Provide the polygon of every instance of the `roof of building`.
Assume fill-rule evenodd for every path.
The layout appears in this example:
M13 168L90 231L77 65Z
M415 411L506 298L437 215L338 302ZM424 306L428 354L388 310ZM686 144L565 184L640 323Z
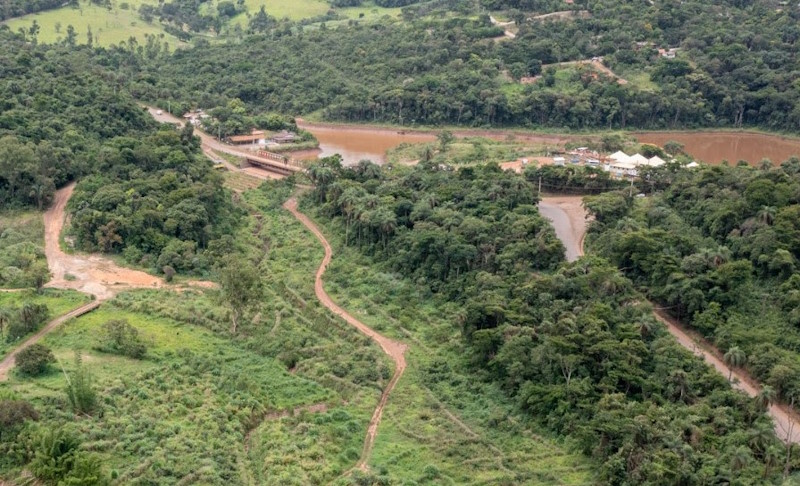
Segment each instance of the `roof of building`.
M645 165L649 164L649 160L645 157L642 155L638 153L634 154L635 155L630 156L629 160L636 165Z
M264 138L263 133L261 134L240 135L228 137L231 142L254 142Z
M628 155L621 151L617 151L609 156L608 158L614 161L620 162L627 161L631 158Z
M665 164L667 162L657 156L653 156L653 157L649 159L648 164L651 166L657 167Z

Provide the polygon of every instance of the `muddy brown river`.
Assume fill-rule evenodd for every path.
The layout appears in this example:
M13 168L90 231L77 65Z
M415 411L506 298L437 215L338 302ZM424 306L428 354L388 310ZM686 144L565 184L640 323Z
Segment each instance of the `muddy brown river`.
M734 164L740 160L745 160L752 164L756 164L765 158L770 159L776 166L792 156L800 156L800 139L792 139L775 135L741 132L655 132L651 133L633 133L639 142L650 143L662 146L669 141L676 141L684 144L684 150L693 157L701 161L713 164L720 164L724 159Z
M355 127L325 127L314 125L303 127L312 133L318 140L320 144L320 150L319 157L324 157L340 153L345 164L354 164L366 158L380 164L385 162L386 151L403 143L421 143L436 140L436 135L432 133L401 133L397 131Z
M630 134L640 142L650 143L662 146L670 140L682 143L686 152L699 161L716 164L726 160L733 164L741 159L755 165L765 158L777 165L792 156L800 156L800 139L750 132L685 132L635 132ZM403 143L418 143L435 141L436 132L402 132L398 130L369 126L347 125L331 125L308 123L298 120L300 126L312 132L320 143L319 157L340 154L346 164L354 164L363 159L368 159L380 164L384 163L386 151ZM585 140L587 136L540 134L515 130L495 130L466 129L454 131L457 136L481 136L501 140L512 134L519 140L560 145L569 140Z

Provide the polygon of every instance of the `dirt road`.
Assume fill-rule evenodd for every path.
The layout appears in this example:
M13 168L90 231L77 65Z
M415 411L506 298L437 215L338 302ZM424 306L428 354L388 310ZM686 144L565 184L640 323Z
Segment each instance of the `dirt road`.
M656 318L665 325L670 334L684 347L710 365L726 378L731 375L734 379L733 387L742 391L751 397L756 397L762 388L746 371L739 369L730 369L722 360L720 351L700 335L686 328L680 323L655 306L653 313ZM579 257L584 254L583 246L586 230L586 214L584 209L572 202L565 208L565 199L581 198L577 196L556 196L542 198L539 209L546 208L541 214L553 221L557 234L567 249L568 260L571 252ZM780 439L794 443L800 443L800 418L784 404L773 404L768 411L773 420L776 434Z
M65 207L74 190L75 184L73 183L56 191L53 204L44 214L45 237L45 252L49 268L53 276L47 287L74 289L93 295L101 301L112 297L117 290L123 288L151 288L163 286L162 279L141 271L119 267L113 261L98 255L69 255L63 252L59 244L59 240L65 220Z
M18 353L33 344L37 342L48 333L69 319L77 317L90 312L100 306L101 302L98 300L94 300L63 315L51 321L44 327L35 334L27 339L7 355L0 363L0 382L7 380L8 373L15 363L15 358Z
M617 80L617 83L621 85L628 84L627 80L619 76L601 62L597 60L581 60L577 61L570 61L551 64L543 65L542 68L544 71L547 67L560 66L577 66L586 65L590 66L596 70L603 73L612 78Z
M549 196L542 198L539 204L540 214L552 222L557 236L565 246L566 259L571 262L576 260L583 255L583 242L586 232L586 214L582 204L582 196Z
M515 25L514 21L501 22L497 21L494 17L490 15L489 18L491 23L496 26L504 28L504 35L506 38L513 39L516 37L516 34L511 31L507 29L507 27Z
M322 278L332 258L332 249L328 241L316 225L305 215L297 209L297 202L295 198L290 198L284 205L308 230L312 232L324 247L325 255L317 271L315 279L315 293L320 302L332 312L380 345L382 349L395 363L395 372L384 390L371 418L360 459L355 467L362 470L366 470L369 457L372 450L384 409L390 395L406 368L405 353L407 346L397 341L387 338L353 317L331 299L324 289Z

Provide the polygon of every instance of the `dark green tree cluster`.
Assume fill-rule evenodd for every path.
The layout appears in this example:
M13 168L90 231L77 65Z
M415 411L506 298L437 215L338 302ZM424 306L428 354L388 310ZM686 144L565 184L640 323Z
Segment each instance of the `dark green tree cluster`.
M142 359L145 355L147 351L147 345L140 335L138 329L128 323L127 320L122 319L120 320L112 320L103 325L103 332L95 348L102 351L117 354L135 359Z
M0 0L0 21L29 14L62 7L66 3L71 3L76 1L72 0L66 2L63 0Z
M424 162L409 171L394 166L390 178L380 166L364 161L351 168L342 168L337 157L331 157L309 169L309 175L316 184L316 199L325 202L324 209L328 215L339 217L344 224L346 241L372 253L382 253L395 268L428 282L435 288L450 280L461 282L459 276L485 272L502 275L511 275L521 270L553 269L562 258L563 248L547 221L538 215L535 205L537 201L534 186L522 178L501 170L496 164L458 169L457 173L447 167Z
M462 308L456 320L471 357L472 373L497 384L533 419L576 441L582 452L598 460L598 480L604 484L691 484L725 482L773 482L779 469L775 466L782 451L763 404L732 390L724 378L680 347L657 322L631 282L603 258L593 257L562 265L563 248L536 209L536 188L523 177L490 165L456 170L423 164L411 169L393 167L389 170L364 162L349 168L340 167L338 159L331 157L308 171L317 186L309 199L315 202L321 215L334 217L346 241L377 257L388 267L433 292L433 301L457 302ZM609 207L629 205L624 195L620 202L608 201Z
M538 21L533 14L559 8L558 2L534 2L533 7L513 3L494 6L508 8L518 23L519 34L512 41L490 42L486 38L502 35L502 30L467 5L462 11L443 5L417 13L418 6L407 7L405 21L303 31L298 25L270 23L265 13L253 31L268 34L234 45L203 45L158 62L148 69L157 80L133 77L133 93L154 100L170 95L171 99L201 100L204 107L222 106L234 97L257 109L302 114L319 111L330 120L441 124L546 126L580 128L622 127L649 128L678 127L756 126L785 130L798 127L800 94L793 81L799 63L795 57L800 7L770 8L766 2L703 2L698 0L657 2L635 8L624 2L606 0L587 4L589 18L576 17L562 21ZM610 68L621 73L645 73L650 88L637 83L622 84L589 68L546 67L560 62L590 59L599 55ZM505 76L517 78L541 73L543 78L532 84L511 86ZM661 57L658 49L679 48L675 59ZM271 62L257 61L267 51ZM532 15L519 13L522 9L534 8Z
M168 266L179 272L206 272L210 264L204 252L211 242L229 230L236 220L221 186L221 177L211 169L210 163L197 154L197 140L191 136L191 128L180 133L171 128L164 128L158 132L142 138L118 137L108 142L98 154L96 173L81 179L69 204L73 217L70 229L78 246L84 250L122 253L128 261L160 270Z
M605 195L587 200L587 206L595 215L593 246L620 267L655 300L667 306L669 312L687 322L713 341L725 352L737 347L743 352L749 369L758 380L770 384L787 403L800 394L800 282L797 266L800 249L800 163L793 158L777 168L717 167L668 174L671 183L664 192L646 200L624 202L624 195Z
M23 304L22 308L0 308L0 335L5 331L7 341L12 342L37 330L46 322L49 317L49 310L45 304L28 303Z
M92 51L85 49L71 49L66 46L43 46L26 43L18 36L0 28L0 76L4 81L0 86L0 188L0 206L34 206L41 209L51 201L55 188L89 171L103 140L152 128L153 124L146 114L113 84L105 80L112 76L98 67L92 58Z
M51 350L47 347L39 343L35 343L19 352L15 357L15 365L18 370L25 375L34 376L40 375L44 373L48 370L51 363L55 362L55 358Z

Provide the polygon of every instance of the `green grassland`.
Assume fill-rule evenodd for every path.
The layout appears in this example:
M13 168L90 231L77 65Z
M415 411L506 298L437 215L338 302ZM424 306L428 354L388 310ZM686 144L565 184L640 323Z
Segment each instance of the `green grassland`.
M366 2L360 7L333 8L326 0L246 0L247 13L238 15L230 21L238 24L245 28L249 19L247 14L254 15L263 5L268 14L278 19L301 20L321 16L332 10L351 19L361 19L366 20L382 18L385 14L396 18L400 12L400 8L386 8L377 6L370 2Z
M36 13L9 20L5 22L13 31L23 28L28 29L36 19L41 29L37 41L44 43L55 43L65 38L68 24L75 28L78 44L87 43L87 32L90 27L95 37L97 45L106 46L127 42L130 37L135 37L140 44L144 43L146 34L161 36L173 48L181 44L180 40L164 31L157 21L148 24L139 17L138 9L141 4L158 4L157 0L138 0L114 1L111 10L94 4L87 0L81 0L79 9L68 7ZM123 3L128 3L129 7L126 11L119 7ZM60 32L55 29L60 24Z
M37 293L32 290L28 290L19 292L0 292L0 309L13 309L21 307L24 303L42 304L46 305L49 311L50 318L54 318L64 314L88 302L90 299L88 295L76 291L55 289L44 289L41 293ZM14 342L8 342L4 333L0 333L0 360L20 342L24 341L26 335Z
M501 399L502 394L491 385L482 382L469 371L457 321L458 308L434 306L429 295L393 274L384 272L355 251L342 246L339 239L334 236L334 258L326 275L326 289L334 299L364 322L383 333L408 344L406 372L390 398L369 465L373 474L406 484L586 484L591 481L590 464L583 458L569 452L569 447L532 424L523 423L514 412L514 405ZM333 228L321 222L330 238Z
M507 140L501 141L480 137L468 137L459 139L448 145L446 151L441 151L438 142L411 144L402 144L387 151L386 159L388 163L405 164L424 159L427 152L435 163L457 164L468 164L492 162L500 163L517 160L520 158L544 155L559 148L555 146L550 147L544 144L519 141L512 137Z

